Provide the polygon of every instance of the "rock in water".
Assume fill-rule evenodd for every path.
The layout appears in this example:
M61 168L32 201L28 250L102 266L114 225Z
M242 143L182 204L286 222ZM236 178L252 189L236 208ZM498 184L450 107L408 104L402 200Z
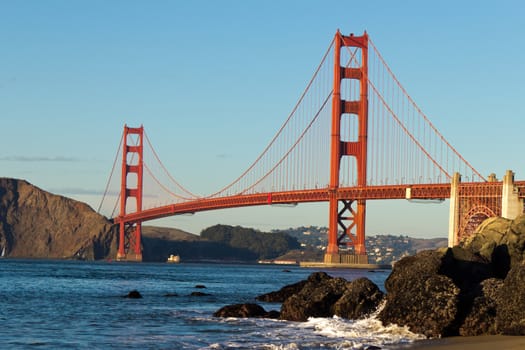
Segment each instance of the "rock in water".
M241 318L252 317L266 317L268 314L264 308L257 304L251 303L247 303L245 304L237 304L224 306L213 314L214 317L237 317Z
M138 299L142 298L142 295L136 290L132 290L124 297L132 299Z
M373 282L366 278L359 278L347 284L347 288L344 293L334 306L334 314L340 317L348 319L359 319L367 316L375 311L383 299L384 294L380 290Z
M496 323L498 332L509 335L525 335L525 262L522 262L521 264L512 268L509 272L501 288L499 288L497 295L497 310Z
M334 315L333 306L343 294L346 289L346 285L347 281L341 278L334 278L329 276L323 272L317 272L309 276L305 285L299 293L293 295L286 299L282 305L280 318L284 320L295 321L305 321L310 317L330 317Z
M450 328L454 326L458 309L458 304L460 289L455 286L451 278L438 274L440 270L445 253L434 251L426 251L414 256L404 258L395 264L391 274L387 279L385 283L387 294L385 306L379 315L379 319L385 324L397 324L401 326L408 326L412 332L431 337L438 337L448 334Z
M323 272L318 272L310 275L306 281L303 281L304 286L300 291L296 292L287 298L283 303L281 309L281 319L295 321L305 321L310 317L330 317L337 315L344 318L357 319L364 317L376 310L384 295L375 284L366 278L362 278L349 282L342 278L333 278ZM296 284L292 286L297 286L300 284Z
M102 259L116 255L116 232L111 222L84 203L46 192L34 186L23 180L0 178L0 244L6 248L7 256L12 257L47 258Z

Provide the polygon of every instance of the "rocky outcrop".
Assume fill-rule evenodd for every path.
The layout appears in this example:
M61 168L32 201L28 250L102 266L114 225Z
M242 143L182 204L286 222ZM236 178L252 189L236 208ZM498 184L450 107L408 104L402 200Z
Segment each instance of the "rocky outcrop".
M299 321L305 321L310 317L331 317L335 315L346 318L355 319L363 318L376 310L384 295L375 284L366 278L362 278L349 282L342 278L334 278L323 272L318 272L310 275L307 280L303 282L303 286L298 292L294 293L285 300L282 305L280 318L284 320Z
M318 272L310 275L307 280L304 286L298 293L294 294L285 300L281 307L281 319L293 321L305 321L310 317L332 317L334 314L334 305L342 296L346 288L347 281L341 278L334 278L329 276L323 272Z
M459 299L460 289L455 286L453 280L449 277L439 274L445 254L432 251L426 251L415 256L405 258L396 263L391 274L385 283L387 294L385 306L378 316L384 324L396 324L409 327L412 332L423 334L432 337L449 334L458 313L457 306Z
M392 272L385 283L387 294L385 306L378 316L384 324L394 323L403 326L408 326L411 331L433 337L462 335L503 334L525 334L525 267L523 261L525 246L525 214L513 220L498 218L490 218L483 222L474 235L453 248L422 252L411 257L404 258L395 264Z
M0 251L5 247L6 257L45 258L101 259L116 256L116 236L112 223L84 203L46 192L34 186L23 180L0 178Z
M256 304L238 304L226 306L217 311L213 316L222 317L255 317L276 318L293 321L305 321L310 317L331 317L335 315L346 318L357 319L365 317L375 311L383 298L383 294L375 284L366 278L362 278L349 282L342 278L334 278L323 272L311 273L308 279L285 287L278 291L259 296L257 299L268 302L283 302L280 313L276 311L267 312L260 306Z

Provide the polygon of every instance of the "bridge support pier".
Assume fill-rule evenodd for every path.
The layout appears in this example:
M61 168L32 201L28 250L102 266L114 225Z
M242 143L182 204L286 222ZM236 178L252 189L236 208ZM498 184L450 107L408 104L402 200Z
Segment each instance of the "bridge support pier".
M461 181L461 175L457 172L452 176L450 195L449 221L448 246L452 247L458 243L456 241L458 236L459 222L459 185Z
M513 220L518 216L522 214L524 210L524 203L523 198L520 198L517 190L514 183L514 174L512 170L507 170L505 175L503 179L502 194L502 199L501 216L505 218Z
M504 218L512 220L525 212L524 199L520 194L517 186L514 181L514 174L511 170L507 170L502 182L499 182L493 174L489 177L488 182L496 185L486 189L487 193L479 193L469 184L461 185L461 177L459 173L455 173L451 181L449 219L449 225L448 246L451 247L458 244L463 235L468 235L486 218L499 215Z

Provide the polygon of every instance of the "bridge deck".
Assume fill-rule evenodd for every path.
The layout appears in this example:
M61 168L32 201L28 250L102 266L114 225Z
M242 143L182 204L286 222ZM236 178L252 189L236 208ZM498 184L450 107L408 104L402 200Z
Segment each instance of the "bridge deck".
M328 188L318 189L237 195L218 198L202 198L187 202L172 204L128 214L124 217L114 217L114 223L127 222L146 221L170 216L211 210L241 207L280 204L290 204L310 202L321 202L329 200L329 192ZM394 199L428 200L437 199L449 199L451 184L406 184L404 185L370 186L362 187L343 187L338 189L337 194L338 199L369 200ZM486 192L493 192L495 196L501 193L502 182L485 182L483 183L461 183L460 188L465 195L475 195L480 189ZM525 197L525 181L520 181L515 183L521 198Z

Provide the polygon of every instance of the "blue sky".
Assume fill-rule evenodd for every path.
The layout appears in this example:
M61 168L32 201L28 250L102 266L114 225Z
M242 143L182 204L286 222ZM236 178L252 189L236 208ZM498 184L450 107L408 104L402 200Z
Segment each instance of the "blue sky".
M343 32L360 34L366 30L400 81L431 120L457 150L483 174L494 172L501 178L506 169L514 169L518 179L525 179L524 141L525 95L525 4L521 1L306 1L12 1L0 0L0 176L22 178L44 189L85 201L97 208L112 164L124 123L133 126L143 124L163 161L181 183L194 192L206 194L218 189L238 176L263 149L287 116L305 87L338 27ZM237 224L266 230L301 225L327 225L327 208L325 203L287 208L251 208L203 213L190 217L173 217L161 223L197 233L203 228L216 223ZM446 236L448 205L416 205L403 202L380 202L368 204L367 234L393 233L426 236Z

